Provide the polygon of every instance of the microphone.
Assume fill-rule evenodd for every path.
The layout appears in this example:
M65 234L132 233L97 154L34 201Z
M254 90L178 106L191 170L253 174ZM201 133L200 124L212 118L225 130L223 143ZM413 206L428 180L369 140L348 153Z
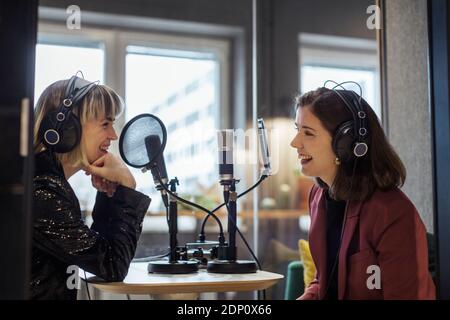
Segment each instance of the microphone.
M219 244L217 251L217 260L209 261L207 265L207 271L214 273L254 273L257 269L255 261L237 260L236 232L238 231L237 224L237 202L238 196L236 190L236 184L239 180L234 179L233 166L233 153L234 133L232 129L224 130L218 131L219 170L219 176L220 184L223 185L224 205L225 203L228 213L228 229L229 239L228 243Z
M263 160L263 164L264 168L263 167L262 175L269 176L271 175L271 170L270 157L267 140L267 133L265 127L264 122L265 121L261 118L257 120L258 124L258 135L261 152Z
M230 185L234 177L233 162L233 152L234 132L230 128L225 130L220 130L217 132L218 142L219 168L219 180L221 185Z
M161 152L156 158L153 163L150 164L150 168L156 188L157 190L161 191L162 197L164 204L167 208L169 206L167 193L161 185L160 180L166 185L168 181L168 176L164 159L163 152ZM145 144L147 151L147 153L150 159L153 157L149 156L153 154L157 151L161 149L161 141L158 135L150 135L145 138Z

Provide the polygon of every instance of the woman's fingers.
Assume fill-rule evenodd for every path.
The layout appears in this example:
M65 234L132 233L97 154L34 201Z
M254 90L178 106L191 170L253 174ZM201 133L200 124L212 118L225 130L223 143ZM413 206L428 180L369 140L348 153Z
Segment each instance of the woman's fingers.
M113 196L115 192L115 188L109 188L107 192L106 192L109 197L112 197Z
M101 178L95 175L92 175L91 177L92 185L98 190L102 192L104 192L104 190L101 184Z
M107 184L108 190L108 192L107 190L109 196L111 197L113 196L115 192L117 187L117 183L109 182Z
M108 196L111 197L113 196L115 192L117 187L117 183L112 182L105 179L101 177L96 175L92 175L91 179L94 187L101 192L107 193Z
M99 167L102 167L104 163L105 159L105 157L109 154L106 154L102 156L93 162L91 165Z
M110 177L111 173L109 169L105 164L106 158L109 154L107 153L95 161L87 168L87 172L91 173L92 179L92 183L95 188L101 192L105 192L111 198L115 192L118 184L105 178L106 177Z
M92 178L91 178L93 186L97 189L102 192L105 192L106 189L101 177L94 175L92 175Z
M107 180L116 182L115 181L115 180L118 175L119 171L115 168L110 165L106 162L98 161L101 159L99 159L91 165L89 165L88 170L90 173L101 177L106 179ZM104 157L107 155L103 156Z
M106 191L106 194L110 197L112 197L114 194L116 190L116 186L113 184L108 184Z
M106 172L107 169L104 167L99 167L92 165L90 165L88 169L91 174L94 175L101 176L101 177L105 176Z
M108 153L98 159L91 164L85 169L92 174L100 176L112 182L117 183L130 188L134 189L136 185L136 181L131 173L124 163L117 157L112 154Z

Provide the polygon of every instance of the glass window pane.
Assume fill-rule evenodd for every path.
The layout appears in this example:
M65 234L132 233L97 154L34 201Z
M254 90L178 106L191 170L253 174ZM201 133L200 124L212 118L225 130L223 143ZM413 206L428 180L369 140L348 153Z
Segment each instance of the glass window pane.
M219 86L219 68L218 63L212 56L201 53L157 49L157 53L151 48L129 46L126 58L126 121L141 113L152 113L161 119L165 125L168 133L168 139L164 153L167 170L170 179L176 177L180 180L179 191L184 194L200 195L217 183L217 179L211 180L211 176L217 177L216 154L209 144L210 140L215 138L219 114L219 98L217 93ZM134 170L139 190L152 195L153 200L151 210L162 210L162 205L159 194L156 193L152 177Z
M82 71L85 78L93 81L98 80L103 84L104 76L104 50L99 48L82 47L47 44L37 44L36 49L35 87L35 104L42 92L46 87L55 81L69 78L78 71Z
M311 90L314 90L322 86L326 80L333 80L339 83L342 82L351 80L360 84L362 89L363 97L374 110L379 118L381 119L381 112L380 107L376 100L376 94L377 90L376 83L376 70L366 70L354 68L349 68L313 65L301 65L301 92L302 94ZM345 88L353 90L359 94L359 88L346 83Z

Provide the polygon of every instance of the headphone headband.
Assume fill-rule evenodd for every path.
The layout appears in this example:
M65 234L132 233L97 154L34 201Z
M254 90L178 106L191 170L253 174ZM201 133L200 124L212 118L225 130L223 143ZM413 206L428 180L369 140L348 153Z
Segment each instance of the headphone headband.
M337 94L347 108L352 113L353 121L347 121L338 126L333 144L336 154L339 153L338 149L343 149L338 147L341 136L348 135L348 133L352 128L354 141L351 141L352 153L358 158L363 156L368 152L367 136L369 132L366 123L366 113L362 105L362 89L360 85L353 81L347 81L340 83L338 83L332 80L327 80L324 84L324 88L330 82L336 85L330 89ZM355 92L351 90L347 90L343 85L350 83L355 84L359 89L360 93L359 95ZM344 157L348 159L352 157ZM335 89L339 87L342 89Z
M64 101L68 99L71 100L71 105L74 105L81 100L94 88L98 85L98 81L92 82L87 81L83 78L77 77L76 75L71 77L65 91L65 97Z

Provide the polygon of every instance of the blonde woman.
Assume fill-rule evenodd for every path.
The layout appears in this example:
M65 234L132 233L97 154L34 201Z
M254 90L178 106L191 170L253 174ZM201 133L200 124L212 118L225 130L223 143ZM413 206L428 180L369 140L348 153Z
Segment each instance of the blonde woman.
M33 238L30 294L32 299L76 299L76 291L67 285L72 274L68 271L68 266L77 266L108 281L122 281L126 275L129 265L134 255L144 217L151 200L141 193L134 190L136 185L134 177L119 158L108 152L111 142L118 139L112 124L121 113L123 106L122 99L109 87L88 82L78 77L73 77L69 80L57 81L46 88L39 99L35 110L34 145L35 154ZM71 176L81 170L91 175L93 186L98 190L93 211L93 223L90 229L83 223L78 200L68 181Z

